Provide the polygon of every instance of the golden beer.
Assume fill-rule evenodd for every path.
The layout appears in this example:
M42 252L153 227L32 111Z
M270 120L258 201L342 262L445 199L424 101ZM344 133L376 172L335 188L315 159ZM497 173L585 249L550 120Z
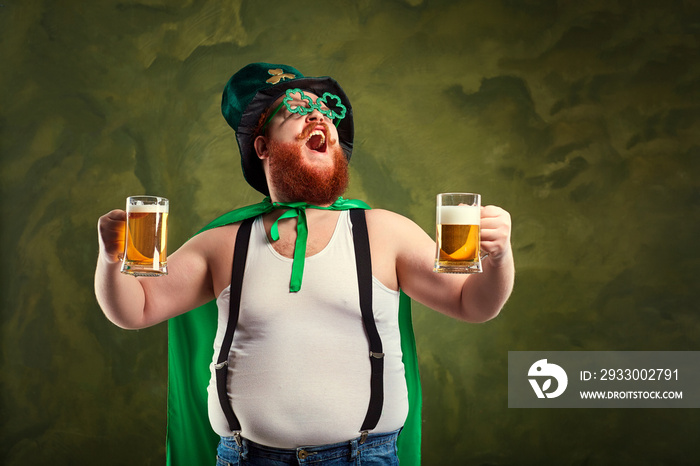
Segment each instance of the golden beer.
M437 235L439 247L439 261L453 262L472 261L479 257L479 225L448 225L438 225Z
M480 252L480 196L476 194L456 194L442 194L438 196L436 231L436 245L437 249L434 270L438 272L453 273L476 273L481 272Z
M167 199L144 196L130 197L127 203L127 215L124 258L121 271L125 273L140 276L157 276L167 274L167 234L168 204Z

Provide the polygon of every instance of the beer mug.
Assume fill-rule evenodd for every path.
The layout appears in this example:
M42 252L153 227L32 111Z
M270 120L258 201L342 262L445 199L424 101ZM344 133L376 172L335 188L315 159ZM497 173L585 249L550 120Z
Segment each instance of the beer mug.
M437 248L434 271L444 273L478 273L482 272L480 253L480 195L471 193L442 193L437 195L436 228L436 240Z
M167 222L169 210L169 200L164 198L153 196L133 196L127 198L126 209L127 219L126 223L124 256L121 269L122 273L138 276L159 276L167 274Z

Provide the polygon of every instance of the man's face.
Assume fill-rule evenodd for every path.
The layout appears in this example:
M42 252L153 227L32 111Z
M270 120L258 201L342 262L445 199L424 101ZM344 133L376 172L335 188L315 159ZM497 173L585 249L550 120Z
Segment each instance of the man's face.
M280 97L270 108L279 110L269 122L267 128L267 136L280 142L302 143L303 154L308 162L321 166L328 166L333 158L329 157L332 148L338 145L338 134L332 120L316 108L309 109L310 104L314 105L318 104L321 109L327 110L326 106L320 102L314 93L302 92ZM282 99L285 99L285 105L282 105Z
M339 144L337 130L330 119L316 109L305 115L289 112L284 104L269 122L266 128L267 148L266 157L269 163L268 182L281 200L289 202L302 201L321 205L332 204L347 188L348 178L347 160ZM277 108L282 98L271 106ZM305 93L313 99L317 98L314 94Z

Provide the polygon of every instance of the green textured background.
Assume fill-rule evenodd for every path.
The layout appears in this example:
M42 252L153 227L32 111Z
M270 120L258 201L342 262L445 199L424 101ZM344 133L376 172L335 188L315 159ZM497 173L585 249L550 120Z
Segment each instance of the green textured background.
M123 206L126 195L144 193L166 195L171 201L171 246L177 247L215 215L260 199L242 180L233 134L219 114L220 90L233 72L251 61L287 62L308 75L330 74L338 79L353 101L357 134L349 195L409 216L433 234L434 193L450 190L481 191L485 203L500 204L513 214L517 280L515 292L499 318L485 325L461 325L417 305L414 311L425 395L424 465L686 465L699 464L700 411L663 409L517 410L507 408L507 352L515 350L700 350L697 237L700 217L700 9L696 1L421 1L320 1L260 2L237 0L4 0L0 3L1 273L0 463L4 465L163 464L166 398L166 325L136 332L120 330L105 320L94 299L92 281L97 249L96 222L101 213Z

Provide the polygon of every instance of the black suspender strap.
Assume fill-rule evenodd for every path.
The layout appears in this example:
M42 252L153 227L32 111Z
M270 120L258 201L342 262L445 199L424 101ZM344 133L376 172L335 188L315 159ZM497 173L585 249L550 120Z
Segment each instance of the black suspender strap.
M363 442L369 431L375 428L381 416L384 395L383 386L384 356L382 342L375 323L372 305L372 274L369 241L364 209L350 209L358 280L360 306L363 322L369 341L369 355L371 367L369 408L361 428ZM240 303L244 272L252 226L254 219L247 219L240 225L235 242L230 295L229 316L227 326L215 367L218 397L231 431L239 440L241 427L229 401L227 388L228 360L240 311Z
M234 252L230 290L230 300L228 323L215 367L218 396L221 406L232 432L241 432L240 424L233 410L228 398L227 380L228 372L228 359L240 311L240 303L244 272L252 226L254 218L243 220L238 230L234 248Z
M372 306L373 301L372 292L372 271L369 238L364 209L351 209L350 214L353 227L353 235L357 272L361 313L369 342L369 354L371 369L370 387L371 391L368 410L361 428L363 435L363 441L367 432L375 428L381 415L384 395L383 386L384 356L382 342L376 326Z

